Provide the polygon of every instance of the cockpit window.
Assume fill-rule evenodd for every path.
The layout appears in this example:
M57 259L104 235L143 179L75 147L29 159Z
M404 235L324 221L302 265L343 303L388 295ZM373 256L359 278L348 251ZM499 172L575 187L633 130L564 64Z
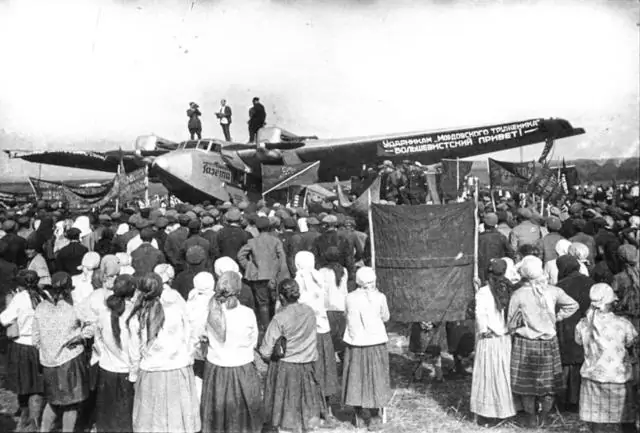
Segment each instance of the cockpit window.
M184 145L184 149L194 149L197 147L198 141L187 141Z
M220 143L214 142L212 142L209 151L214 152L220 153L221 151L221 147Z
M197 148L205 151L209 149L209 146L210 142L208 141L200 141L198 144Z

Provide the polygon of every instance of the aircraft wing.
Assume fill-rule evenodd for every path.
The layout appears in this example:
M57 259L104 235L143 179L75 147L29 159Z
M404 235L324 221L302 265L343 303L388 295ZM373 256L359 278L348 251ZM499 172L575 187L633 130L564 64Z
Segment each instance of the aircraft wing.
M5 150L5 152L11 158L17 158L34 163L107 172L116 173L120 162L120 151L101 152L89 151L66 151L62 150L50 151L33 151ZM128 172L135 170L147 164L145 157L165 153L167 151L139 151L136 153L130 152L122 152L122 158L124 169Z

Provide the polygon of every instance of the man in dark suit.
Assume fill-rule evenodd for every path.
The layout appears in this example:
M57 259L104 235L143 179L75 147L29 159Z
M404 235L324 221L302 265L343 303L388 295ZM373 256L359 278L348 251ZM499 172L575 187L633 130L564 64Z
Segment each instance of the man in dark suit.
M498 216L494 213L486 213L483 220L485 230L478 235L478 273L482 284L484 284L488 276L488 268L492 259L500 259L505 257L514 258L516 254L512 249L510 244L505 236L496 229L498 222Z
M184 269L185 265L182 246L189 236L188 224L190 220L189 216L180 213L178 220L180 227L168 234L165 243L164 252L168 261L175 269L176 273L180 272Z
M240 250L252 237L250 233L243 229L240 223L242 215L238 208L232 208L225 214L225 218L227 225L217 233L216 242L216 246L214 247L215 257L217 258L227 256L235 260L237 255Z
M255 142L256 138L257 131L265 125L266 117L266 112L264 106L260 102L258 97L254 97L252 101L253 105L249 112L249 119L248 123L249 135L249 142Z
M219 120L226 141L231 142L230 127L231 123L232 111L230 107L226 104L226 100L222 98L220 108L216 115Z
M76 228L71 228L66 231L65 236L71 242L56 253L56 269L67 273L72 276L80 274L82 271L78 269L81 265L83 257L89 251L86 247L80 243L79 238L80 234L80 230Z
M157 265L166 263L164 254L151 244L154 238L154 233L152 228L143 228L140 233L140 237L142 244L135 249L131 254L132 266L136 272L136 275L143 275L154 270Z
M2 240L7 243L7 250L4 254L4 259L16 265L20 268L26 267L27 263L26 250L26 245L27 241L16 233L18 229L17 224L14 220L8 219L2 223L2 230L6 233Z
M355 250L353 245L345 238L340 236L337 230L338 218L334 215L327 215L322 220L324 231L313 242L311 250L316 259L316 268L319 269L328 263L325 254L330 247L336 247L340 253L340 264L348 271L348 282L352 287L355 280Z
M188 126L188 130L190 134L190 139L194 140L197 135L197 139L202 139L202 125L199 117L203 114L199 110L199 106L194 102L190 102L189 107L190 107L187 111L187 116L189 117Z

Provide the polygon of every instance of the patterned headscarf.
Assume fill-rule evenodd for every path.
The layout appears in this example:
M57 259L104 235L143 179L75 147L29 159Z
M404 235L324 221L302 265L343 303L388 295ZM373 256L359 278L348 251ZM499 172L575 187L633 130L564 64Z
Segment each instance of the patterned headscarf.
M227 326L226 315L225 310L236 308L239 303L237 296L240 292L242 287L242 279L238 272L228 271L222 274L219 278L215 288L215 293L209 304L209 312L207 320L207 325L217 340L222 342L226 342Z

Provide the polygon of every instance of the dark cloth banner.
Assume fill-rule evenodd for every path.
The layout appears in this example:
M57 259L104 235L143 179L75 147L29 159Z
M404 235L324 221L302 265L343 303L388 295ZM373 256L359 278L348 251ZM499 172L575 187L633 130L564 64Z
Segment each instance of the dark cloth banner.
M562 199L565 195L561 182L559 178L557 169L554 170L547 165L542 165L544 166L538 167L528 183L528 188L529 192L536 194L548 201L550 203L554 203Z
M39 199L50 201L67 201L68 197L91 200L100 199L106 195L114 186L114 180L108 181L95 186L77 186L67 185L61 182L48 181L29 177L29 180L33 188L36 195Z
M473 161L464 161L448 159L444 159L441 161L442 165L442 173L440 181L440 185L444 198L451 200L459 197L459 194L464 188L465 177L471 172Z
M275 190L286 188L290 186L307 186L318 182L318 172L320 161L291 165L261 165L263 195Z
M339 182L336 179L336 187L338 199L340 206L344 208L350 209L354 214L367 215L371 203L380 203L380 193L381 179L378 175L374 180L372 184L352 203L349 200L345 195ZM372 200L370 204L369 195Z
M143 196L148 186L148 181L145 168L141 168L132 172L120 175L119 188L120 186L119 198L124 201Z
M372 212L375 253L375 263L379 289L386 294L392 318L401 322L432 321L452 321L465 319L467 307L474 297L473 278L475 221L474 216L475 206L473 201L443 205L403 205L399 206L371 205Z
M492 189L504 189L515 190L524 189L535 172L535 164L533 161L518 163L499 161L489 158L489 165L490 185Z

